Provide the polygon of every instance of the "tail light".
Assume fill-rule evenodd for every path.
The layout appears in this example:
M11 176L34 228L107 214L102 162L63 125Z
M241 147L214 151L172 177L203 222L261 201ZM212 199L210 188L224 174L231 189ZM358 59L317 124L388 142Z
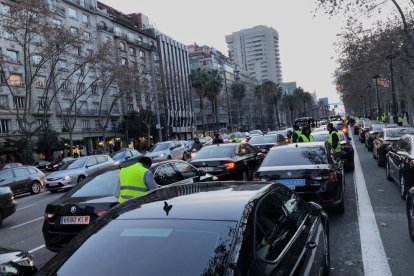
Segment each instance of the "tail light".
M228 163L224 163L224 168L227 170L231 170L236 168L236 163L234 162L226 162Z
M327 182L335 182L337 181L337 177L336 172L326 171L328 172L324 172L318 176L312 177L312 179Z
M103 210L96 213L98 216L101 216L107 213L109 211L107 210Z
M345 127L341 129L343 130L342 131L343 133L347 133L348 131L349 130Z
M290 143L290 139L289 138L285 138L284 141L286 143Z
M47 222L48 221L54 217L55 215L55 214L47 212L44 213L44 218Z

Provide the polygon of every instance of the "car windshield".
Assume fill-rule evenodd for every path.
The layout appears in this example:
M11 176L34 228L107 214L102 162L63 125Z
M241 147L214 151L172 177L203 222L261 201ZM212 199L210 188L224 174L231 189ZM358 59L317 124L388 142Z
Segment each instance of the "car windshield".
M242 133L235 133L235 137L238 138L245 138L246 136L246 134Z
M160 143L153 146L149 151L150 152L155 152L164 151L168 149L169 149L170 145L170 143L168 142L164 143Z
M256 134L262 134L262 132L258 130L254 130L250 132L251 135Z
M326 152L325 148L321 146L315 147L280 147L270 151L265 158L262 164L263 167L284 166L311 165L327 164L327 159Z
M77 159L73 162L67 165L66 169L75 169L82 168L86 162L87 158L85 157L86 158L81 158ZM63 168L62 169L63 171Z
M224 275L234 234L236 230L237 223L232 221L175 220L159 219L123 220L119 219L102 224L101 228L94 232L72 255L54 259L58 264L52 262L51 267L57 267L53 274L62 276L71 275L141 275L145 270L145 275L169 275L173 276L190 275ZM85 256L95 256L92 258L85 258ZM162 262L156 266L157 260ZM173 207L171 212L175 212Z
M126 151L121 151L116 153L111 157L115 160L124 158Z
M202 148L199 152L198 151L193 159L201 159L220 158L231 157L234 151L235 146L211 146L203 148Z
M383 127L384 129L385 125L381 124L373 124L372 127L372 131L377 132L381 131Z
M276 143L277 141L275 134L270 136L253 136L249 141L250 144L259 144L272 143Z
M402 128L396 129L387 129L386 132L386 138L399 138L406 134L414 134L414 129L408 128L400 129Z
M70 197L100 197L113 196L117 196L119 188L119 170L112 171L106 172L95 177L91 179L80 188L73 193Z

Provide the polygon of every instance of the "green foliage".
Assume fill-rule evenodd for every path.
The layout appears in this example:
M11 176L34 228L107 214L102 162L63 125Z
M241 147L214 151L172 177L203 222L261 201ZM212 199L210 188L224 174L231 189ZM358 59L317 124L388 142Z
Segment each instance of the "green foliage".
M48 160L52 160L53 158L53 151L58 151L63 149L64 147L64 141L60 140L58 135L57 132L52 129L48 127L40 131L37 135L37 140L35 144L35 148L37 153L44 153L45 155L45 159Z

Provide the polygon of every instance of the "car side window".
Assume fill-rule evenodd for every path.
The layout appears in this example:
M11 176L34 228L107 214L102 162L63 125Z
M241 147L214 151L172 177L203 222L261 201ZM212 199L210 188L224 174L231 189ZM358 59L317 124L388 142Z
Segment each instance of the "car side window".
M169 164L164 164L157 168L155 173L154 175L154 179L157 183L157 184L162 186L171 184L178 181L182 180L179 175L177 171Z
M170 148L171 150L175 149L175 143L173 142L170 143Z
M307 207L301 198L288 189L284 189L282 188L277 190L277 195L280 200L286 209L290 218L296 225L298 228L302 223L303 221L306 217L308 213Z
M108 160L108 157L106 156L97 156L96 159L97 157L97 161L99 164L104 163Z
M131 157L132 155L131 151L129 150L127 150L125 154L125 157Z
M405 151L408 153L412 152L411 151L411 142L409 137L405 137L407 138L404 138L405 144Z
M14 173L16 177L16 178L21 177L25 177L29 175L28 171L24 168L22 169L14 169Z
M134 156L139 156L140 155L138 151L137 150L133 150L131 152L133 157Z
M178 162L174 163L174 165L179 172L180 172L184 179L192 178L200 176L198 170L189 164L187 163L181 162Z
M97 163L97 161L95 157L90 157L92 158L89 158L86 164L86 166L90 167L96 165Z
M175 142L175 148L178 148L182 146L182 143L180 142Z
M255 222L255 248L256 256L262 259L271 261L277 258L286 246L296 231L296 225L293 224L285 212L285 209L283 208L279 199L274 192L260 201L256 211Z
M38 172L33 168L28 168L29 173L31 174L35 174Z
M397 145L398 150L400 150L405 151L406 149L406 144L405 146L406 142L405 139L399 139Z
M245 144L240 144L239 151L239 155L241 156L245 156L243 155L249 154L249 152Z
M0 174L0 180L8 180L13 179L13 174L11 170L7 170L1 173Z

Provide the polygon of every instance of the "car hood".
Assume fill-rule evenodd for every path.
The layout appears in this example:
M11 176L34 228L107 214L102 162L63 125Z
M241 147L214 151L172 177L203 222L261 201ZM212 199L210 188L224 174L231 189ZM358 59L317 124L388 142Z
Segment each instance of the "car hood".
M47 175L47 177L48 179L53 178L61 178L65 176L74 176L80 174L82 171L83 173L84 168L80 168L76 169L70 169L53 172Z

